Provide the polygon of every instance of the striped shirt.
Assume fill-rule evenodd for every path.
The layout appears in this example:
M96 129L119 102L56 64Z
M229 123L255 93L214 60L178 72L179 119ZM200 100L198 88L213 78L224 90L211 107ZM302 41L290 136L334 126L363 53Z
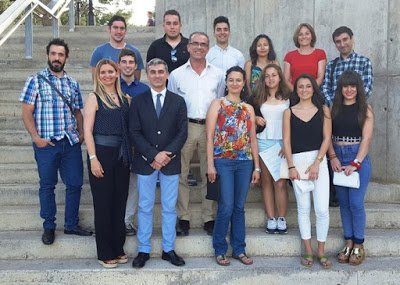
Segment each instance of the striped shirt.
M359 73L364 83L364 86L367 98L371 96L373 84L373 80L372 65L370 60L366 57L358 54L354 52L352 52L347 59L338 58L336 65L332 73L332 67L335 60L331 60L326 67L324 80L321 89L324 95L326 103L331 106L334 98L338 80L340 76L343 72L347 70L351 70L355 71ZM333 79L330 75L333 74Z
M79 134L77 130L77 123L75 117L71 113L69 108L53 88L47 83L43 79L39 79L37 75L28 77L23 90L19 98L20 102L35 106L33 114L36 128L40 137L46 139L62 140L66 135L71 145L73 145L79 142ZM79 84L64 72L63 76L59 78L52 74L48 68L37 73L42 75L55 85L72 105L73 110L83 109L83 102L80 90Z

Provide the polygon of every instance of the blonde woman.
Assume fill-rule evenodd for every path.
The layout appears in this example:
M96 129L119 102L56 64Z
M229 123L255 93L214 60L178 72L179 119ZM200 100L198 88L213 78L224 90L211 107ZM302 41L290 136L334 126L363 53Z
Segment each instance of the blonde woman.
M93 199L95 219L96 243L99 263L106 268L114 268L120 263L125 263L129 260L123 249L125 241L125 228L124 219L129 180L129 165L131 160L130 145L128 135L128 117L129 105L128 98L121 92L118 67L113 61L105 59L98 62L95 70L94 87L94 92L90 93L87 99L84 110L84 134L88 152L88 166L89 178Z

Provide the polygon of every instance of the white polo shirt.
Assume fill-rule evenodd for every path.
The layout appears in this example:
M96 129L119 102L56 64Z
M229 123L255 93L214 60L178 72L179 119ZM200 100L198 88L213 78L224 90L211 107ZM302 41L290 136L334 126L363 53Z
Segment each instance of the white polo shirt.
M206 56L207 61L226 72L230 67L237 66L237 65L241 67L242 68L244 68L245 60L243 54L238 50L228 45L227 48L223 49L217 45L214 45L209 51Z
M170 75L168 81L168 90L169 90L183 97L187 106L188 118L197 119L205 119L209 107L213 99L219 98L224 95L225 87L225 80L223 71L206 61L206 66L199 76L192 68L189 60L188 62L173 71Z

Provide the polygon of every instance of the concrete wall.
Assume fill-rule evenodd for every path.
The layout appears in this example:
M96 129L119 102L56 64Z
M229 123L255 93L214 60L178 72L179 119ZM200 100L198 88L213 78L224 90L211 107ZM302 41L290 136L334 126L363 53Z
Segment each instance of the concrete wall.
M337 0L333 1L329 0L217 0L156 0L156 7L157 23L162 23L162 17L165 10L170 9L177 9L182 16L183 34L187 37L192 31L206 31L214 44L212 24L214 17L224 15L229 18L231 25L231 45L241 50L248 59L248 49L255 36L260 33L266 33L272 38L278 57L281 63L286 52L295 48L292 39L293 32L299 23L306 22L312 24L316 31L317 37L316 46L325 49L329 60L338 55L330 35L336 27L343 25L351 27L355 35L355 50L371 59L373 64L374 80L374 89L371 101L375 114L375 130L373 144L370 151L373 161L373 179L385 182L400 182L400 64L400 1L396 0ZM162 26L157 26L157 36L163 35Z

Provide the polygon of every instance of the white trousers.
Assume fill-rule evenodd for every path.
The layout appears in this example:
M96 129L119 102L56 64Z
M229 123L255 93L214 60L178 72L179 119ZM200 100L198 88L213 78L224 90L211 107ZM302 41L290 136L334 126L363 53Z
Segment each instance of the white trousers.
M321 242L325 242L327 237L329 226L329 175L326 156L319 166L319 170L318 179L314 181L314 191L303 193L294 182L293 186L297 203L298 221L301 237L304 240L311 239L311 223L310 219L311 203L311 195L313 196L314 208L316 219L316 230L317 240ZM296 160L299 158L306 163L310 165L314 162L318 155L318 151L311 151L295 154L292 156L297 156Z

